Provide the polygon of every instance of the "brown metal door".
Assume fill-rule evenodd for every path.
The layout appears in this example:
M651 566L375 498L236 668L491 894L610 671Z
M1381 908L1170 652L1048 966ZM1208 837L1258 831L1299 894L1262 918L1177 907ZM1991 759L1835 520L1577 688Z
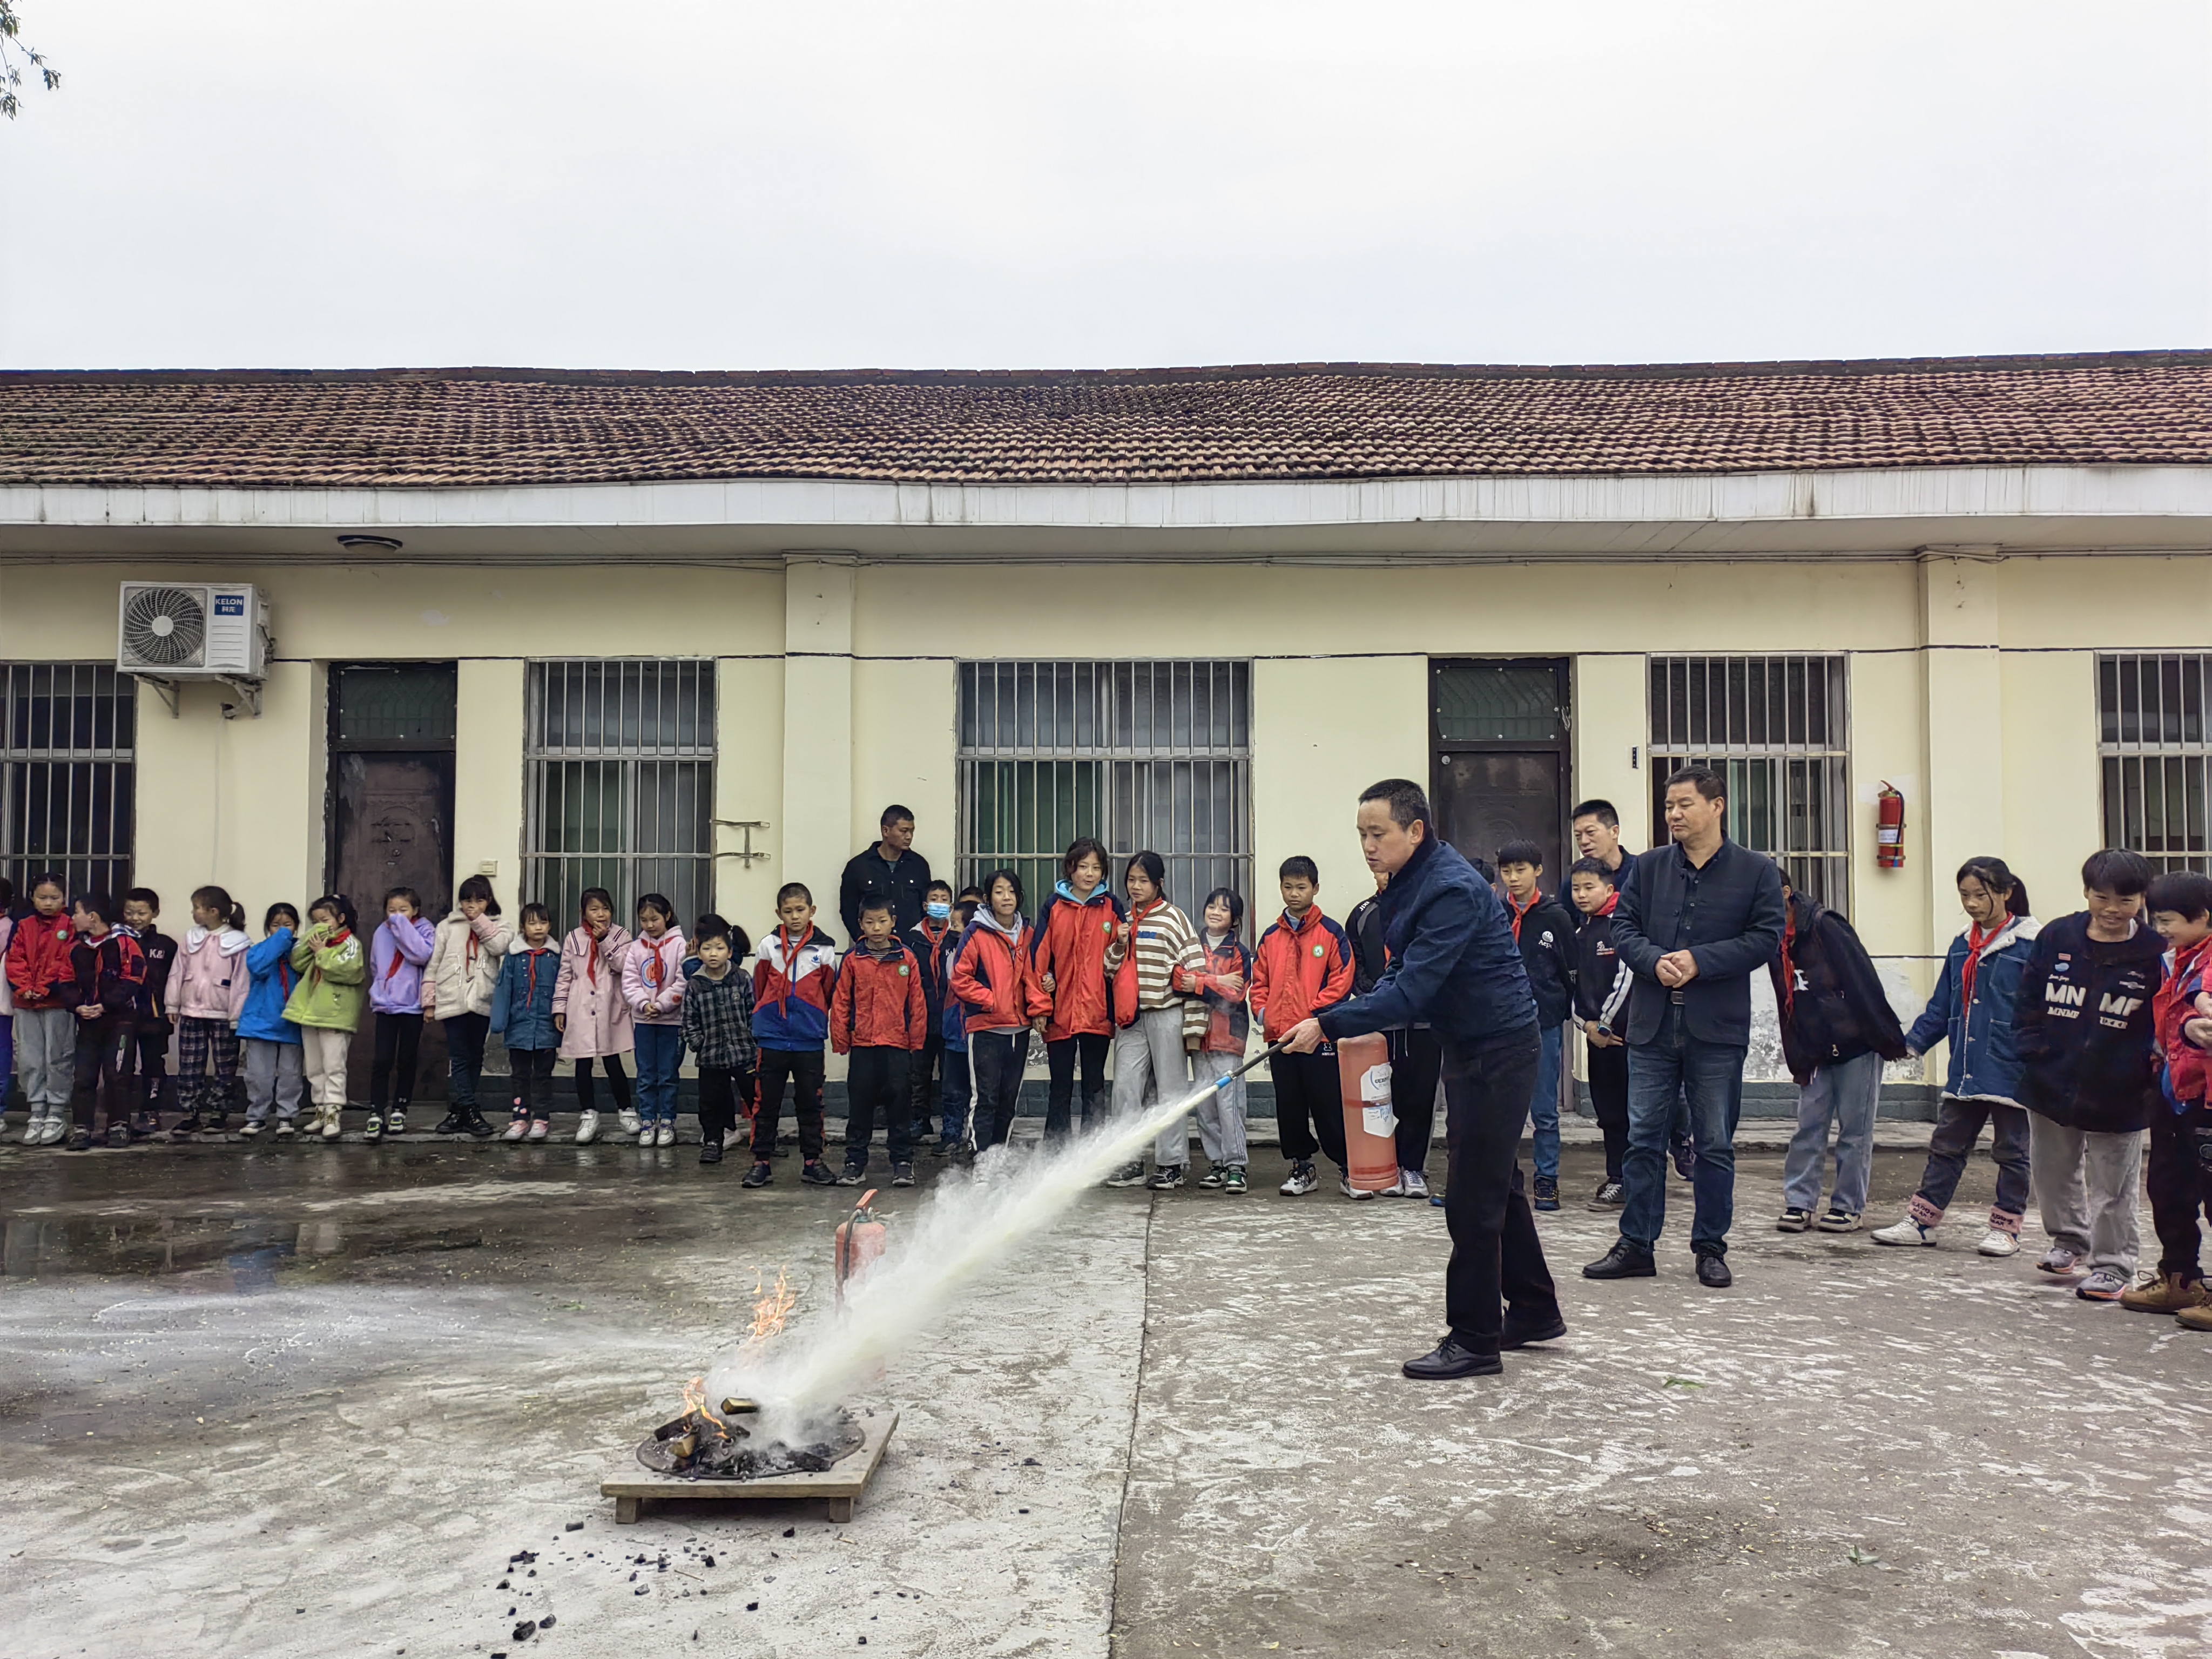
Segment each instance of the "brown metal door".
M1562 820L1561 756L1555 751L1492 752L1439 753L1437 760L1435 805L1443 836L1468 857L1494 865L1500 845L1508 841L1524 837L1545 850L1547 866L1542 884L1548 892L1559 885L1565 827Z
M420 895L426 917L441 918L450 908L453 884L452 824L455 760L452 752L356 751L333 755L332 861L336 890L353 899L365 938L381 924L384 895L394 887L411 887ZM443 1099L447 1066L443 1035L434 1022L425 1022L416 1100ZM350 1054L349 1097L366 1100L373 1046L374 1017L365 1014L361 1032Z

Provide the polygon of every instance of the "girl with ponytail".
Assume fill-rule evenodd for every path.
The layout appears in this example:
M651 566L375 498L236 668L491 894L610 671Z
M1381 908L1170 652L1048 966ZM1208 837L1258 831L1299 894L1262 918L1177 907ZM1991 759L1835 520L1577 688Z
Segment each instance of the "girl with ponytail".
M204 1127L220 1133L237 1076L240 1054L237 1026L251 983L245 955L250 945L243 908L221 886L205 885L190 896L193 923L179 942L169 969L164 1006L177 1026L179 1059L179 1088L185 1115L172 1133L185 1136Z

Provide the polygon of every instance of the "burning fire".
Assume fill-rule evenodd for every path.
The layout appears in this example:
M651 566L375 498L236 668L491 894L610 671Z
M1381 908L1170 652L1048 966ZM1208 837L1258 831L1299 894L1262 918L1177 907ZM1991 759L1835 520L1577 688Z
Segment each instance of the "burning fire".
M787 1268L781 1268L773 1289L766 1288L763 1276L757 1273L755 1310L751 1328L746 1340L748 1345L763 1341L781 1333L797 1301L797 1291L788 1283Z

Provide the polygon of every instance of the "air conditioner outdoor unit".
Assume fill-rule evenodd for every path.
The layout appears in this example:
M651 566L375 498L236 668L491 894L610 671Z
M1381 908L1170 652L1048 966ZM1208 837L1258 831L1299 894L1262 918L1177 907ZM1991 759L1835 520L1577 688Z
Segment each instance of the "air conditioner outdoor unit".
M252 584L126 582L120 586L117 670L153 684L176 714L178 686L184 681L216 681L234 687L257 716L269 645L267 604Z

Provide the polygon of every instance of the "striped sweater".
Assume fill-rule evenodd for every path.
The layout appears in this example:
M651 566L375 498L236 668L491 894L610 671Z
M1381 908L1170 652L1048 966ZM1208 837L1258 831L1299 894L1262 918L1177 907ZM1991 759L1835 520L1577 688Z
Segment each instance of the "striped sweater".
M1131 1024L1138 1012L1182 1006L1186 1037L1203 1037L1211 1021L1203 1001L1177 991L1174 983L1178 969L1188 974L1204 970L1206 957L1194 928L1178 908L1161 899L1146 907L1133 908L1129 920L1130 939L1127 945L1118 936L1106 947L1103 965L1113 987L1116 1024Z

